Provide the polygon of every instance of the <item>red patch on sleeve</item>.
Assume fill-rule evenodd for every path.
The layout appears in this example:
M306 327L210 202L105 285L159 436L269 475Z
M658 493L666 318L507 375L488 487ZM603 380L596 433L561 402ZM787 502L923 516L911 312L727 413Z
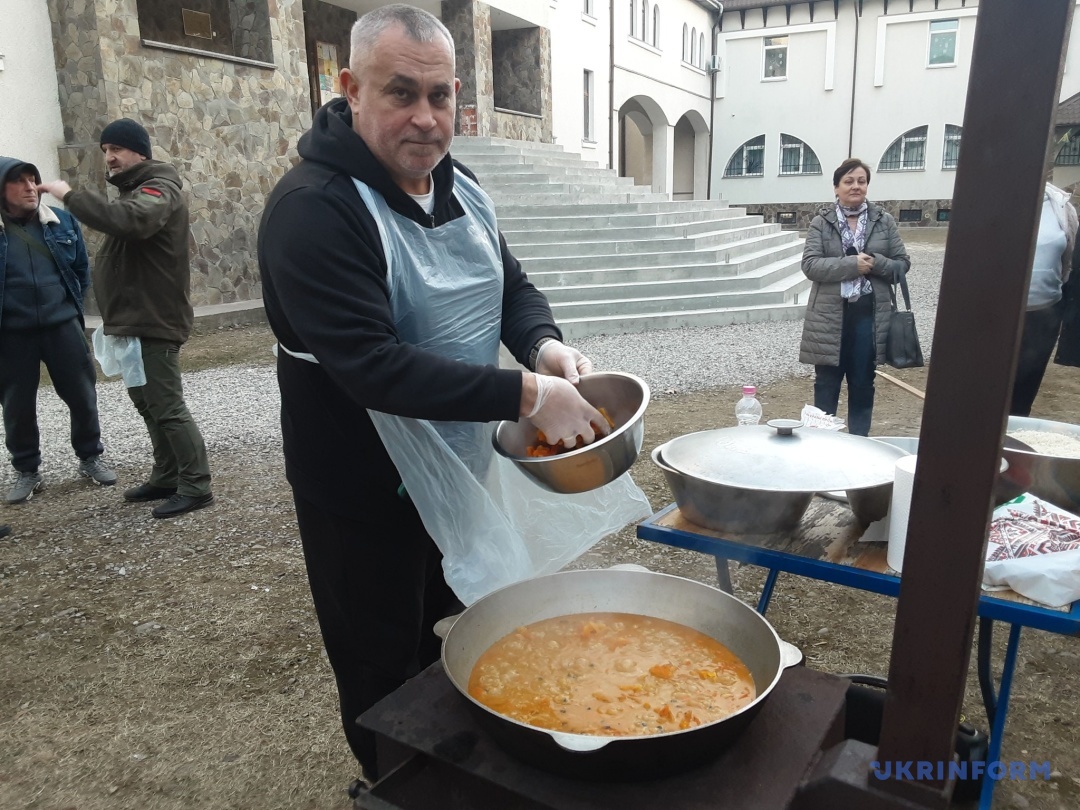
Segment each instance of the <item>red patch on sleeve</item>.
M157 189L145 187L140 189L142 193L157 197L162 197L163 193Z

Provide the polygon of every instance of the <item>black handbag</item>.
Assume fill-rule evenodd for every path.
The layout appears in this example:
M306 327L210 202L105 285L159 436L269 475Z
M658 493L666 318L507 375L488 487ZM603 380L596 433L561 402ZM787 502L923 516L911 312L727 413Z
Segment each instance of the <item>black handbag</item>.
M895 290L895 285L890 285L890 295L892 306L886 345L886 362L891 366L898 369L921 367L925 364L917 333L914 314L911 310L909 293L905 277L901 277L899 284L905 306L905 312L898 309Z

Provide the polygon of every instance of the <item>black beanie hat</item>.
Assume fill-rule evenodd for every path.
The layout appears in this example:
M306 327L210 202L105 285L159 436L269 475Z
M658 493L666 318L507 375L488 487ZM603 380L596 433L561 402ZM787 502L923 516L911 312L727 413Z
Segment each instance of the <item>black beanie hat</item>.
M122 118L111 123L103 129L100 138L100 146L110 144L128 149L142 155L148 159L152 159L152 150L148 132L144 127L132 119Z

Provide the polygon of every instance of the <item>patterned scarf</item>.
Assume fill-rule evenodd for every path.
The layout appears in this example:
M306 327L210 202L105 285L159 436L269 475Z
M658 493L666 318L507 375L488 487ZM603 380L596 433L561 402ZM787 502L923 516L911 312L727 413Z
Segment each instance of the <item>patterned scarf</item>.
M851 208L843 206L837 197L835 204L842 243L846 255L848 250L853 247L861 254L865 245L868 204L865 199L859 207ZM872 293L872 286L870 280L861 274L858 278L841 281L841 297L851 302L857 301L862 295ZM847 220L847 216L859 216L854 233L850 227Z

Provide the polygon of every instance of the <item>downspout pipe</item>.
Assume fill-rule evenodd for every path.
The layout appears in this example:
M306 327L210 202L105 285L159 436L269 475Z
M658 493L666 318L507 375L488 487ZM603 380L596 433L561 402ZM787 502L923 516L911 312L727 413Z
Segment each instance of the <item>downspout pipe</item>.
M858 2L853 2L853 10L855 17L855 31L852 70L852 83L850 104L849 133L848 158L852 157L853 151L853 138L855 115L855 104L857 85L857 66L859 39L859 34L860 12Z
M717 71L713 69L710 73L710 112L707 169L707 190L706 199L712 199L713 159L715 132L715 111L716 101ZM718 34L722 25L722 16L724 12L723 2L715 2L715 15L712 33L712 46L713 56L718 52Z
M610 0L609 7L609 100L608 104L609 112L609 155L608 170L614 169L614 143L616 122L614 105L615 73L615 0Z

